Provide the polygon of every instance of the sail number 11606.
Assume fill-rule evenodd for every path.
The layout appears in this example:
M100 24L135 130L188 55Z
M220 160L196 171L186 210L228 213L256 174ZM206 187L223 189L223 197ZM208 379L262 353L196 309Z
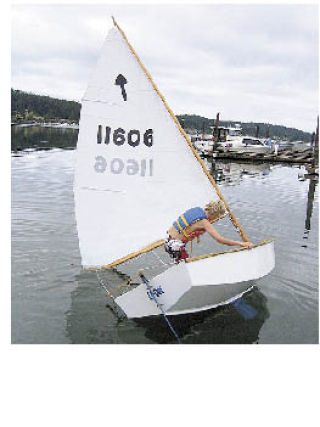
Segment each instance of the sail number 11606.
M152 147L153 143L153 129L147 129L142 136L139 130L134 129L127 132L123 128L118 128L112 131L112 129L107 125L104 129L102 125L98 125L97 138L97 144L102 144L102 142L107 145L112 141L115 145L120 146L124 145L127 142L129 146L134 147L139 146L140 142L148 147Z
M138 160L131 158L125 160L121 158L108 158L108 160L103 156L100 155L95 158L94 170L98 173L108 172L116 175L120 174L146 176L153 176L153 159L142 159ZM97 144L104 144L108 145L112 142L117 146L122 146L126 143L131 147L136 148L140 143L148 147L152 147L153 143L153 129L147 129L143 134L138 130L129 130L127 133L123 128L118 128L112 131L111 127L107 126L98 125L97 138Z

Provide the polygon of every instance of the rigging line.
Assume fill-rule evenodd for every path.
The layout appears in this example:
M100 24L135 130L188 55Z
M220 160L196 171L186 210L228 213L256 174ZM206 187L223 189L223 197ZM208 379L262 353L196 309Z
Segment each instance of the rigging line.
M127 261L132 258L134 258L153 249L154 249L159 246L163 245L164 241L160 240L136 252L130 254L111 263L106 265L102 265L99 269L105 269L110 268ZM86 269L88 270L93 269L96 269L92 267L90 267Z
M114 291L109 291L108 289L101 278L98 273L98 271L96 271L96 273L100 286L104 289L106 293L106 297L108 297L112 298L113 304L107 304L107 306L117 317L120 320L127 317L123 311L121 309L119 314L119 308L120 308L116 302L114 297L113 294Z
M106 291L107 297L111 297L114 301L114 298L112 294L103 282L101 278L98 273L98 270L96 270L96 273L100 286Z
M116 288L111 291L108 292L110 293L106 296L109 297L113 297L114 293L115 293L120 290L126 287L130 286L131 282L136 279L140 277L138 274L137 276L131 277L126 281L120 285Z
M167 264L166 264L156 252L151 251L151 255L152 253L158 260L162 265L169 265Z
M149 252L145 252L141 253L135 257L123 262L122 265L126 266L131 265L137 262L138 261L142 261L142 257L146 258L147 254L151 254L157 258L161 263L164 266L171 266L176 264L172 261L168 262L164 262L161 258L156 252L151 251ZM158 269L160 265L154 265L147 267L143 267L143 271L147 270L151 270ZM103 269L103 265L100 269L100 270ZM113 268L117 268L119 264L118 265Z

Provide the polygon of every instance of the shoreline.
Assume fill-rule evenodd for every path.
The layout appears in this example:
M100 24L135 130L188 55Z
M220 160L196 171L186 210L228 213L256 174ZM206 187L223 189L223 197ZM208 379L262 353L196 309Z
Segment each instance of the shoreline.
M79 124L75 123L69 124L70 123L52 122L36 122L30 123L26 122L18 123L11 122L11 126L20 127L30 127L34 126L47 127L61 128L70 129L79 129Z

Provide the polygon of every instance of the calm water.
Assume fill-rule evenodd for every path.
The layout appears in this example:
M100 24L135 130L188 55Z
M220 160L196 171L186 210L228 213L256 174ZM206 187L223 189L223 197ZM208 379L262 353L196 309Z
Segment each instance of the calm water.
M171 343L175 341L162 318L135 321L117 317L106 297L95 272L82 271L75 223L73 199L73 173L77 130L34 128L12 128L12 343ZM250 239L256 241L275 236L276 267L271 274L255 283L253 290L247 293L238 305L230 305L198 314L172 318L172 322L183 343L318 343L318 186L316 181L304 178L304 168L266 164L262 165L218 162L207 164ZM120 271L103 272L102 283L120 284L127 278ZM227 224L221 224L221 232L230 237L236 237L226 229ZM209 242L205 240L196 250L201 252Z

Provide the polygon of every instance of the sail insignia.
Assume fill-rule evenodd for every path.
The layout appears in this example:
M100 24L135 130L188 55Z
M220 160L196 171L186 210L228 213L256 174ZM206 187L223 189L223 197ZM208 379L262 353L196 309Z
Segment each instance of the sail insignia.
M125 88L125 85L128 83L126 78L121 74L119 74L116 79L114 84L120 86L121 90L121 93L125 102L127 100L127 96Z

